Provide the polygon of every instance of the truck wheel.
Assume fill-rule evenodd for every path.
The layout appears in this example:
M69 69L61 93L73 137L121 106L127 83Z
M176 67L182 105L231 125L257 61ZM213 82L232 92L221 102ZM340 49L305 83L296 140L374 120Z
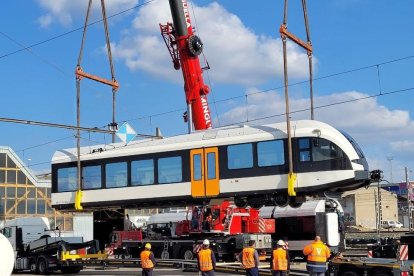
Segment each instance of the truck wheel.
M360 275L356 273L351 271L347 271L349 272L345 272L340 275L342 276L356 276Z
M37 264L37 270L38 274L45 275L47 275L49 273L48 268L48 263L46 258L41 256L42 257L39 257Z
M29 263L29 269L32 274L36 274L37 272L36 259L34 258L30 258Z
M163 250L161 253L161 259L164 260L170 259L170 255L168 251L167 250Z
M186 260L193 260L194 256L194 254L191 248L182 248L180 256L181 256L181 259Z

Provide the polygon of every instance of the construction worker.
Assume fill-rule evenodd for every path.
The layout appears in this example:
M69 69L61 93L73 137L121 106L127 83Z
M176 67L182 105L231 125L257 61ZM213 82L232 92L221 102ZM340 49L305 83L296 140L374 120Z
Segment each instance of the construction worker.
M255 248L255 241L251 239L248 243L248 247L244 248L242 252L238 255L240 262L241 260L242 265L246 271L246 275L249 276L259 276L259 270L258 272L259 262L259 256L257 251Z
M198 268L201 273L202 276L214 276L215 274L216 265L216 261L214 253L209 247L210 243L208 239L204 239L202 247L198 253L197 257L198 261Z
M307 257L307 263L306 267L308 272L310 276L324 276L327 269L327 260L330 256L330 250L321 240L320 236L316 236L313 242L305 246L303 250L303 254Z
M279 240L277 243L277 247L273 251L271 257L270 265L272 270L272 275L275 276L285 276L287 275L289 259L287 252L284 248L286 244L283 240Z
M151 245L150 243L146 243L145 245L145 249L140 253L142 272L142 276L152 276L153 270L156 263L154 256L154 255L151 251Z

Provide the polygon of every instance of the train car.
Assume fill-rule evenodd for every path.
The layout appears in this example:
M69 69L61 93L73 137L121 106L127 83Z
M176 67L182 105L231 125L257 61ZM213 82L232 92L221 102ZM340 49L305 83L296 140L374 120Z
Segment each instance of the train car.
M287 206L290 198L287 193L288 181L288 153L286 123L256 126L241 125L214 129L160 139L136 140L126 145L121 143L81 147L81 167L82 183L78 187L77 178L77 149L60 150L55 153L52 160L52 206L59 210L74 210L77 191L82 190L81 204L84 210L97 210L107 208L149 208L207 204L211 198L233 198L236 205L242 207L249 205L256 208L266 205ZM318 196L327 191L342 191L356 188L369 184L370 178L367 162L363 153L354 140L348 135L322 122L312 120L299 120L291 123L292 137L293 167L297 177L295 185L297 196L301 198Z

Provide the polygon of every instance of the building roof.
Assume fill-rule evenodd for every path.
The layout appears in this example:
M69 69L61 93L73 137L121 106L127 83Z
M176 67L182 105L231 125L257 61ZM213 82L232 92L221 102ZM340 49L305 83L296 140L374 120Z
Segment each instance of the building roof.
M49 180L43 179L39 179L34 173L19 157L10 147L0 146L0 153L6 153L9 157L20 169L33 184L37 187L46 188L50 188L51 186L51 181Z

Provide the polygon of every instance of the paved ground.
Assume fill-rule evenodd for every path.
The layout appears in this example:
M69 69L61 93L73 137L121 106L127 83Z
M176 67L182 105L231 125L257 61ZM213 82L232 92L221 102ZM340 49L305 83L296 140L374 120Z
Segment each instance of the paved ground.
M96 270L89 268L82 271L78 274L70 274L73 275L77 275L102 276L100 275L107 276L133 275L139 276L142 274L140 269L125 268L106 270ZM184 272L180 269L164 268L157 268L154 272L154 276L158 276L161 275L165 276L174 275L198 275L198 272ZM24 275L26 276L33 275L39 276L37 274L23 273L13 274L11 275ZM232 274L216 273L217 276L231 275L235 275L237 274ZM50 275L61 275L63 274L57 273L56 273Z
M73 275L77 275L82 276L80 275L97 276L117 276L130 275L141 276L141 269L137 268L114 268L105 270L92 268L87 268L78 274L70 274ZM154 276L158 276L183 275L183 276L188 275L198 275L196 271L190 272L183 271L182 269L166 268L157 268L154 272ZM296 271L301 270L302 272L290 274L292 275L306 275L303 270L304 268L304 264L296 264L291 267ZM239 275L241 274L226 273L216 272L215 275L218 276L226 276ZM39 276L35 274L25 273L20 273L16 274L11 274L13 275ZM62 275L61 273L57 272L50 275Z

